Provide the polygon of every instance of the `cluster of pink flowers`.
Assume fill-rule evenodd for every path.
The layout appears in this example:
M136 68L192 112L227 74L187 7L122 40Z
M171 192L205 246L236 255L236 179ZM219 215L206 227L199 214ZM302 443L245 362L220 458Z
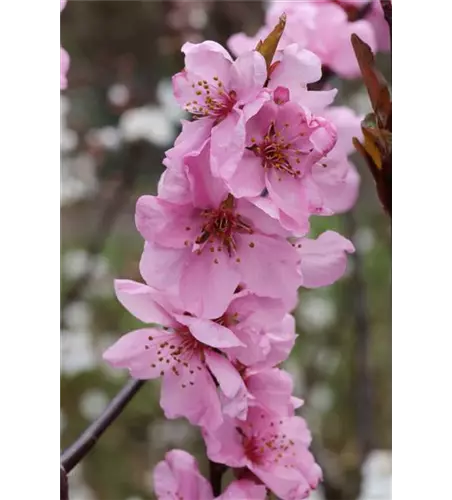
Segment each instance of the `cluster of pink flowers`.
M67 52L64 48L60 47L60 90L66 89L67 85L67 74L69 67L70 60L69 56ZM62 12L66 5L67 0L60 0L60 12Z
M139 269L145 283L117 279L115 286L117 297L124 307L149 326L126 334L105 352L104 359L114 367L127 368L135 379L162 379L160 404L167 418L184 417L202 429L209 459L240 471L240 480L234 482L218 499L265 499L267 487L283 500L305 499L321 480L321 471L309 450L311 436L304 420L294 412L303 402L293 396L292 376L278 366L288 358L296 338L294 317L290 314L296 305L298 287L314 288L331 284L342 276L347 266L347 254L355 251L350 241L330 230L313 239L309 238L311 216L326 216L349 208L357 198L358 176L347 159L351 146L351 136L359 134L359 119L349 109L329 107L337 91L309 91L308 84L321 79L321 59L312 52L286 40L269 67L258 50L243 51L235 61L223 47L212 41L184 44L185 69L173 77L174 95L182 107L194 116L192 121L184 121L181 134L164 158L166 169L159 182L157 196L145 195L137 201L135 222L145 242ZM199 473L195 460L183 451L174 450L155 469L155 489L159 499L213 500L210 485ZM292 24L289 8L288 27Z
M228 42L229 49L236 55L252 50L260 39L264 39L269 33L283 12L288 15L288 22L281 43L281 48L294 43L313 52L319 57L324 65L343 78L353 78L360 75L359 67L350 42L350 37L352 33L356 34L370 46L373 51L380 50L389 50L388 42L389 40L388 27L383 15L380 0L370 0L371 6L367 9L368 13L363 19L350 20L345 9L353 10L352 19L358 14L360 8L365 8L369 0L272 0L266 14L266 23L253 38L243 33L233 35Z

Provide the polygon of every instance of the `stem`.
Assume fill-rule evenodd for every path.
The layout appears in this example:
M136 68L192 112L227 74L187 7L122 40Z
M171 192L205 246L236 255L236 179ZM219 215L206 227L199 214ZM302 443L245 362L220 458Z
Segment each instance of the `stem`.
M389 27L391 44L392 47L392 1L390 0L380 0L381 5L383 9L385 19Z
M86 456L109 426L111 425L122 412L127 405L144 384L145 380L137 380L131 379L113 399L98 419L93 422L73 444L62 453L60 462L64 472L67 474Z
M226 470L227 470L227 466L209 460L209 468L210 482L212 487L213 495L216 497L220 495L222 491L222 477Z

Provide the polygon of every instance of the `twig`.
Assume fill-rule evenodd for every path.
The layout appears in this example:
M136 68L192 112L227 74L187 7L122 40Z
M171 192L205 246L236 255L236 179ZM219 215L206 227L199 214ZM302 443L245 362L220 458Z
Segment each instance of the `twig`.
M222 477L227 468L224 464L220 464L209 460L209 471L210 481L212 488L213 493L215 497L219 496L222 491Z
M60 461L63 472L68 473L88 454L105 431L116 419L139 390L144 385L145 381L141 380L130 380L113 399L109 404L100 417L93 422L73 444L62 453Z
M380 0L383 10L385 19L389 27L391 47L392 47L392 1L390 0Z

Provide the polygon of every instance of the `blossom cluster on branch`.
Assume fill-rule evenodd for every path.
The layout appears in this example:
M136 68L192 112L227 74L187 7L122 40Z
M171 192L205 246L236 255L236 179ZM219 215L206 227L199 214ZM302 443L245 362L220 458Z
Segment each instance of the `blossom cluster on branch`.
M165 171L159 182L157 196L143 195L136 203L135 225L145 241L139 269L145 283L121 279L115 282L116 295L124 307L147 326L124 335L104 353L104 359L115 368L127 368L135 379L162 379L160 405L168 419L183 417L201 428L209 460L233 468L237 478L217 499L264 500L269 489L282 500L305 499L321 480L322 473L309 449L311 438L306 422L294 412L304 403L293 395L293 380L279 365L287 359L296 341L294 311L299 287L312 288L330 285L345 273L348 253L355 251L351 242L334 231L326 231L315 239L309 237L311 216L327 216L350 209L356 200L360 178L347 157L352 151L352 136L360 136L360 118L346 107L331 107L337 90L312 91L307 86L322 79L322 64L347 77L356 71L349 40L350 30L357 29L372 47L376 42L368 21L349 22L344 10L335 3L275 2L268 12L267 23L254 41L238 34L229 41L236 58L216 42L184 43L185 68L173 77L174 98L194 119L182 122L182 131L164 159ZM194 458L182 450L172 450L154 470L155 491L159 499L214 500L212 487L200 474ZM67 55L61 48L61 88L66 86Z

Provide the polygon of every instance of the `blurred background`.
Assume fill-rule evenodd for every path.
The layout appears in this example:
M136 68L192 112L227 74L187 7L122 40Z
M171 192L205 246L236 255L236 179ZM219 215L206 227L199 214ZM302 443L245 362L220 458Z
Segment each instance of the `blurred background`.
M101 361L102 351L124 333L140 324L118 304L113 293L113 279L117 277L140 280L138 265L143 243L134 226L134 205L138 195L156 192L156 183L162 171L161 160L178 133L182 113L172 98L170 77L184 66L180 48L184 41L211 39L224 44L231 34L244 30L252 36L263 23L265 6L259 1L70 1L61 16L61 42L71 56L69 87L61 96L61 445L64 449L96 418L128 378L126 372L114 371ZM391 500L391 250L389 221L380 208L371 176L359 159L355 158L362 180L359 200L352 213L314 220L315 232L333 228L352 239L358 251L350 259L347 275L339 283L325 289L301 292L296 316L299 339L286 367L295 377L297 395L306 401L301 413L308 421L314 435L313 450L326 475L321 491L312 496L312 500ZM152 500L152 469L170 448L182 448L196 455L203 472L207 474L204 446L199 432L183 420L166 421L159 406L159 382L148 382L85 460L70 474L70 500ZM371 107L361 81L331 81L339 90L338 103L345 103L364 115ZM386 54L378 57L379 66L390 83L390 57Z

